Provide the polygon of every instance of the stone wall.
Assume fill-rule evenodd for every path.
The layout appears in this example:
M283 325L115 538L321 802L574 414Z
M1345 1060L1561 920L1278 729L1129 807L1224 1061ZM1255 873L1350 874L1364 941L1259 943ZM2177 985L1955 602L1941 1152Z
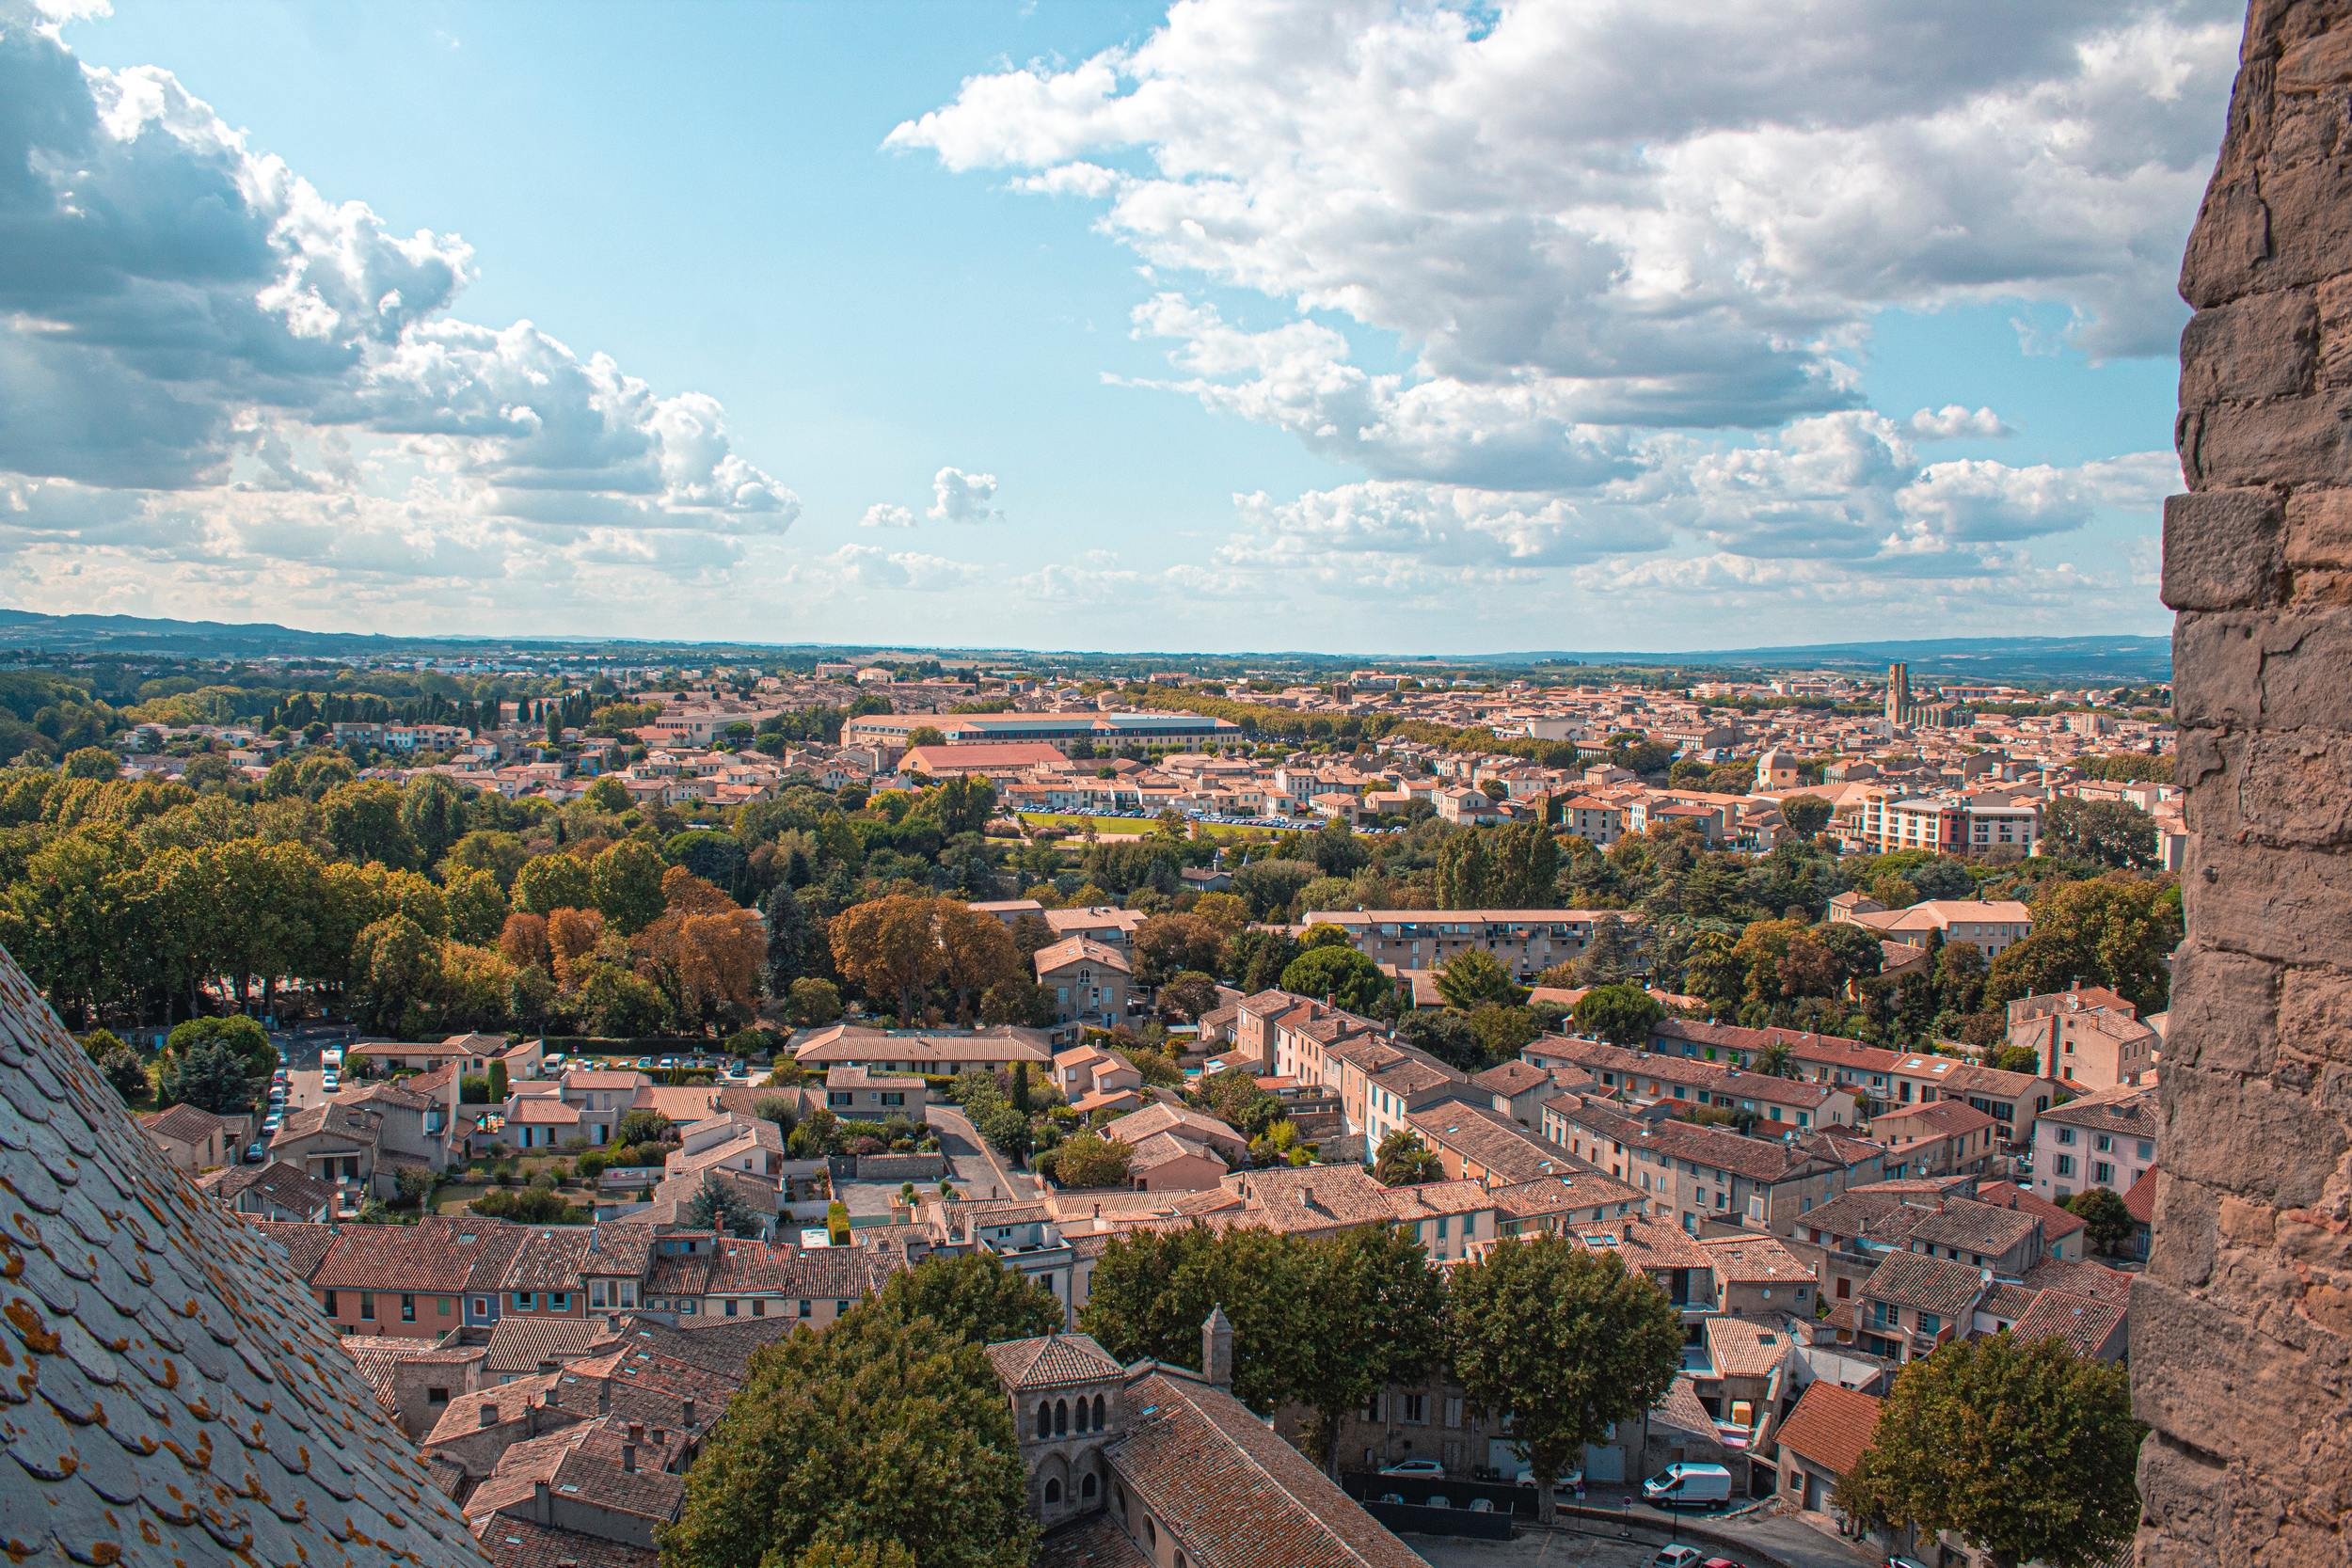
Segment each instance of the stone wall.
M2187 940L2179 956L2161 1095L2164 1122L2152 1264L2135 1291L2131 1351L2137 1409L2154 1430L2141 1455L2143 1568L2234 1563L2294 1568L2352 1561L2343 1522L2352 1512L2352 0L2257 0L2249 17L2225 142L2187 250L2180 286L2196 313L2183 337L2177 441L2190 492L2166 506L2164 598L2177 611L2175 671L2181 781L2188 786Z

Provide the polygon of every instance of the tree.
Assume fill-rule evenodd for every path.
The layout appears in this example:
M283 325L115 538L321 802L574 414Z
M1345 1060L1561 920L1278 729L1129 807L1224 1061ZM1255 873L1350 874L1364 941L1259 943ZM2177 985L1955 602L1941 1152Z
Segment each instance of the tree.
M1352 947L1326 946L1304 953L1282 972L1281 989L1318 999L1327 997L1338 1008L1360 1014L1382 1014L1393 1011L1395 1005L1395 985L1370 958Z
M2153 818L2143 809L2125 801L2090 800L2060 795L2043 806L2042 829L2042 852L2114 869L2153 871L2158 863L2157 832Z
M2008 1333L1951 1342L1902 1368L1882 1409L1871 1445L1839 1488L1838 1503L1849 1513L1875 1524L1908 1524L1925 1531L1950 1530L1987 1552L2003 1568L2029 1561L2063 1568L2104 1562L2136 1528L2139 1510L2134 1469L2144 1429L2132 1418L2126 1369L2080 1355L2055 1335L2022 1344Z
M1471 1406L1488 1415L1507 1414L1534 1477L1539 1520L1549 1523L1554 1481L1580 1466L1586 1446L1603 1441L1613 1424L1644 1415L1665 1394L1680 1366L1682 1333L1677 1313L1663 1292L1644 1275L1628 1271L1618 1255L1588 1251L1555 1235L1501 1239L1483 1259L1457 1266L1451 1280L1448 1334L1453 1371Z
M1783 820L1789 830L1802 837L1810 838L1821 832L1832 819L1834 810L1829 801L1820 797L1809 794L1800 794L1784 798L1779 804Z
M440 968L433 939L407 914L396 913L367 925L356 939L351 960L352 1007L355 1018L377 1032L398 1036L407 1033L404 1023L428 998Z
M542 916L551 915L556 910L588 908L595 902L592 881L588 864L571 854L559 852L535 856L522 864L515 876L512 895L515 908Z
M1217 964L1227 937L1222 928L1206 919L1193 914L1154 915L1139 924L1134 936L1135 978L1139 985L1157 986L1184 971L1212 972Z
M609 924L625 935L633 935L662 915L666 907L662 882L665 867L659 853L649 845L635 839L626 839L605 847L589 865L593 901Z
M1214 975L1199 971L1186 971L1179 974L1159 989L1156 999L1159 1009L1164 1015L1181 1022L1193 1022L1217 1006L1219 991Z
M599 813L615 816L628 812L634 803L626 785L618 778L603 775L590 784L581 797L583 804Z
M401 791L399 822L419 852L421 863L427 867L436 866L467 832L467 793L452 780L439 773L422 772L412 775Z
M1065 1321L1061 1306L1051 1291L1005 1266L993 1254L982 1251L957 1255L933 1255L912 1269L894 1273L866 1306L871 1312L907 1324L926 1317L942 1328L977 1345L1038 1337L1061 1329Z
M2140 879L2120 872L2053 887L2032 902L2032 934L1997 955L1988 971L1981 1003L1990 1009L2024 996L2058 991L2076 981L2108 987L2131 1001L2144 1015L2164 1009L2169 988L2169 958L2184 938L2181 888L2169 879Z
M1577 1031L1629 1048L1645 1048L1655 1027L1665 1016L1665 1007L1643 988L1632 983L1595 986L1579 998L1570 1014Z
M108 1030L100 1029L83 1037L86 1052L116 1092L127 1102L144 1098L151 1087L146 1067L139 1053Z
M418 863L418 847L403 821L401 792L384 780L356 780L329 791L320 803L322 822L327 837L341 854L357 863L375 862L390 867L408 868Z
M480 871L459 871L449 875L443 891L452 938L473 944L485 944L497 942L511 912L508 896L490 873Z
M2090 1249L2104 1256L2120 1256L2130 1242L2136 1224L2121 1196L2106 1187L2093 1187L2061 1200L2060 1205L2084 1222L2086 1241Z
M231 1047L216 1040L206 1040L165 1061L161 1085L165 1099L223 1116L239 1116L250 1111L253 1101L252 1085L242 1058Z
M2010 1045L2001 1047L1990 1055L1987 1065L1998 1070L2039 1074L2042 1069L2041 1053L2037 1048L2029 1045Z
M1132 1151L1129 1144L1090 1132L1080 1132L1064 1141L1053 1150L1053 1174L1057 1183L1065 1188L1122 1187L1126 1181Z
M739 1237L758 1236L763 1227L761 1217L740 1195L719 1179L716 1173L707 1172L699 1187L679 1210L679 1222L692 1228L717 1230Z
M818 978L802 978L792 982L787 999L787 1016L796 1027L818 1027L837 1021L843 1014L843 1005L836 988L829 981Z
M767 935L768 985L771 995L786 995L794 982L803 976L823 938L821 927L790 885L780 883L771 892L764 908Z
M755 1354L744 1387L731 1400L688 1474L682 1513L663 1535L664 1568L739 1568L741 1564L792 1562L815 1545L839 1549L891 1542L926 1568L1027 1568L1038 1539L1010 1407L980 1346L924 1317L905 1322L866 1303L821 1332L792 1334Z
M1586 987L1613 984L1627 979L1639 960L1639 946L1623 917L1611 912L1596 916L1591 940L1572 962L1571 972L1576 984Z
M87 746L68 752L59 769L65 778L77 780L110 781L119 777L120 758L113 752L101 746Z
M829 1540L813 1541L791 1560L791 1568L917 1568L916 1560L908 1548L895 1541L878 1542L870 1540L849 1544Z
M1339 1457L1335 1439L1340 1421L1350 1411L1361 1411L1373 1394L1391 1384L1417 1384L1438 1362L1444 1348L1446 1284L1408 1228L1369 1225L1300 1247L1296 1285L1307 1317L1292 1376L1292 1396L1315 1413L1307 1429L1308 1449L1336 1474Z
M1253 927L1233 931L1223 947L1220 972L1246 993L1253 993L1279 986L1285 969L1299 957L1302 950L1295 939L1282 931Z
M1411 1131L1400 1128L1385 1134L1376 1149L1373 1171L1375 1179L1387 1187L1400 1187L1444 1180L1443 1161Z
M936 921L936 899L921 895L895 895L851 906L830 922L829 936L836 970L873 999L892 1007L903 1022L915 1022L930 990L946 976L947 959L940 942Z
M674 1125L669 1117L660 1112L648 1109L638 1109L626 1112L616 1126L613 1137L616 1145L652 1145L666 1141L671 1135Z
M1486 1005L1516 1006L1525 1000L1526 991L1517 984L1504 965L1486 949L1470 946L1450 957L1438 970L1435 984L1446 1006L1466 1013Z

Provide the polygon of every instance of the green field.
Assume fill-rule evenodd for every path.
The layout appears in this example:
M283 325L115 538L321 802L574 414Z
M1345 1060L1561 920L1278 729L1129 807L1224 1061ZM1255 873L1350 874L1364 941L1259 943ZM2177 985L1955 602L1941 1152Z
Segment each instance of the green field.
M1158 831L1157 819L1151 817L1092 816L1081 814L1025 812L1020 814L1021 820L1030 828L1050 826L1082 832L1089 823L1102 835L1149 836ZM1205 837L1274 837L1279 830L1210 823L1200 830Z

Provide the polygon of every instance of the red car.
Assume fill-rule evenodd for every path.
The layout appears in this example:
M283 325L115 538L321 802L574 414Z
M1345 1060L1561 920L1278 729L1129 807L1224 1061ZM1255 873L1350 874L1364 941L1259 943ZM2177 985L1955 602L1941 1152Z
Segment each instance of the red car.
M1705 1560L1700 1568L1744 1568L1744 1565L1726 1558L1715 1557Z

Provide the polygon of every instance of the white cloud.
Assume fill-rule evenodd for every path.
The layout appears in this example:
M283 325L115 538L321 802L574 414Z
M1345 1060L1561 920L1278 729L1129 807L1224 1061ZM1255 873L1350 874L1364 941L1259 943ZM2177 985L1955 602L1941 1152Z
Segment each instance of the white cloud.
M866 508L861 518L858 526L865 529L912 529L917 526L916 516L910 508L894 503L876 502Z
M740 560L745 540L787 530L801 509L796 496L735 451L722 407L703 393L660 394L601 354L581 355L524 321L501 329L467 323L448 313L475 271L472 249L454 234L391 232L363 201L331 201L276 156L259 151L165 70L92 68L76 59L47 19L91 14L92 6L0 0L0 100L17 107L0 120L0 536L40 535L52 568L72 548L127 551L124 558L271 572L301 564L309 580L441 582L453 595L508 576L592 585L604 574L704 581Z
M820 591L843 589L938 592L967 585L977 578L980 569L971 564L920 552L889 551L874 546L848 543L824 555L811 558L789 568L786 576L797 585Z
M933 479L933 502L926 514L931 520L959 524L976 524L1001 520L1004 515L992 507L999 483L993 473L972 473L948 466L938 470Z
M1100 198L1112 193L1123 183L1124 178L1116 171L1096 164L1080 161L1052 166L1040 173L1017 178L1010 182L1011 189L1029 194Z
M1935 409L1922 408L1912 414L1907 427L1913 435L1925 439L1951 439L1964 437L1992 438L2008 437L2015 433L1990 407L1980 406L1972 410L1960 404L1949 404Z

